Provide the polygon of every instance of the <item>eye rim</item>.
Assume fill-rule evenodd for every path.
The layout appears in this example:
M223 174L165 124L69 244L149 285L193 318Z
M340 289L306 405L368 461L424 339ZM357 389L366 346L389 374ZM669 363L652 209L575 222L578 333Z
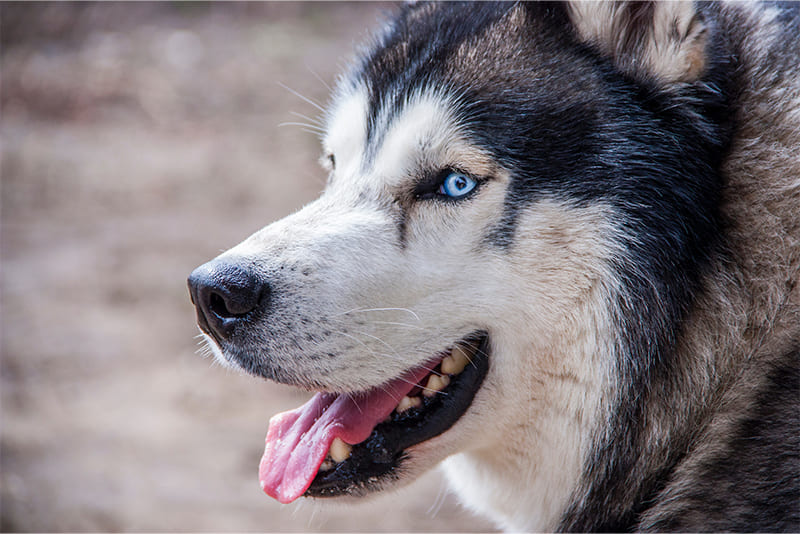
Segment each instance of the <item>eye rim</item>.
M437 191L438 194L449 199L456 200L460 200L467 197L469 195L478 187L479 182L470 176L462 172L456 170L452 170L444 176ZM452 177L459 177L465 179L467 182L468 190L456 193L448 192L448 183Z
M476 193L485 180L475 176L458 168L448 167L437 172L429 174L427 177L418 182L414 190L414 198L417 200L436 200L442 202L459 202L470 197ZM444 190L445 181L453 174L461 175L471 181L473 185L471 189L460 195L454 196L448 195Z
M336 165L336 161L335 156L333 152L324 152L319 158L319 163L321 167L329 172L335 171Z

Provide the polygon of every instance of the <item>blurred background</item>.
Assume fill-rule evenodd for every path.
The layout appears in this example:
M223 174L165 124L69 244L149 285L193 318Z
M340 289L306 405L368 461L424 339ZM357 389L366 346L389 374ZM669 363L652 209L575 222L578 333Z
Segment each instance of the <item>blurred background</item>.
M317 118L320 111L295 93L322 104L348 55L392 6L361 3L10 3L0 5L0 325L0 529L8 531L484 531L493 527L460 508L435 472L405 489L352 507L306 502L283 507L261 493L256 476L269 416L305 402L306 394L231 372L200 355L194 316L184 281L191 270L268 223L290 213L318 195L324 182L316 136L302 127L281 124Z

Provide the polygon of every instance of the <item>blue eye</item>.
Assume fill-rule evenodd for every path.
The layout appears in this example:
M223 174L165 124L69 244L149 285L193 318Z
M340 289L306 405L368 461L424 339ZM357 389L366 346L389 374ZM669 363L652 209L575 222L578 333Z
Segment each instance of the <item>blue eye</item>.
M450 172L445 178L439 189L439 193L453 199L459 199L464 197L476 188L477 183L474 179L457 172Z

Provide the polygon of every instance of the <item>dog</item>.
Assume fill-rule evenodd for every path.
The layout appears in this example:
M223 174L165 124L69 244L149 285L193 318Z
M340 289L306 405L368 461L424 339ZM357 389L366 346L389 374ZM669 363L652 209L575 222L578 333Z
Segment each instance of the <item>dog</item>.
M417 3L400 6L340 79L325 117L322 163L329 177L321 198L265 228L190 274L189 287L201 331L218 358L255 376L317 392L305 406L272 417L259 473L263 490L286 504L302 496L353 498L405 484L440 462L454 490L468 507L508 530L615 531L800 531L800 9L787 3Z

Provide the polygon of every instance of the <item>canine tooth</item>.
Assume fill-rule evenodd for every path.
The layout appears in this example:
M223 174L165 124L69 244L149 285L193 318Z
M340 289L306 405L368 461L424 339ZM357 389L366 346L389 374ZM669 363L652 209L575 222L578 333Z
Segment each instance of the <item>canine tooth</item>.
M422 403L422 399L416 396L412 397L404 396L398 404L396 408L396 413L402 413L409 409L414 408L420 407Z
M337 437L332 442L329 450L329 454L332 460L336 463L340 463L346 460L350 455L352 450L352 446L344 442L344 441Z
M440 376L435 374L431 374L429 378L426 387L422 392L426 397L432 397L438 392L445 388L450 382L450 377L446 375Z
M474 348L470 346L466 347L460 345L456 345L448 356L444 358L441 364L441 369L444 374L455 375L461 373L470 361L472 356L474 353Z

